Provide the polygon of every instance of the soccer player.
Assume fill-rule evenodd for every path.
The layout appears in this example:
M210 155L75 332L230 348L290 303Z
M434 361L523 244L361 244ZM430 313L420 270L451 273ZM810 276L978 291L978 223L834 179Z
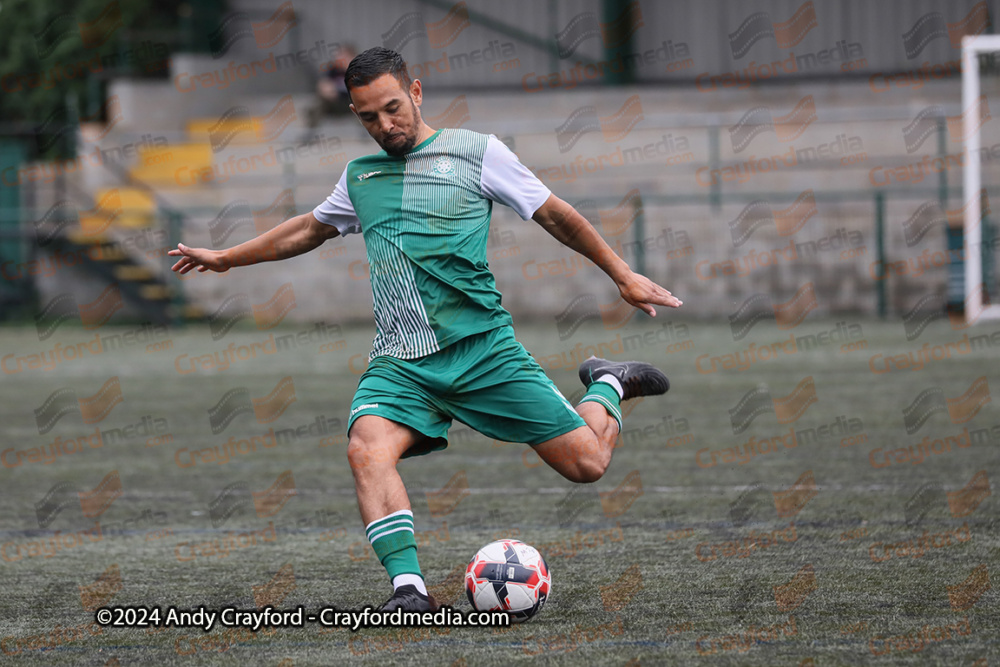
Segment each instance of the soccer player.
M588 391L574 409L514 336L511 315L504 309L486 260L486 245L493 201L512 207L523 219L533 219L560 242L590 259L614 281L624 301L655 317L655 306L679 307L682 302L662 287L631 271L580 213L549 191L496 136L458 129L432 129L421 119L422 83L411 79L400 54L377 46L354 57L344 74L353 112L383 151L350 161L329 198L312 211L292 218L256 238L221 252L177 244L175 271L224 271L236 266L285 259L307 252L338 235L362 233L369 259L376 331L368 367L362 376L350 409L347 456L354 476L360 512L373 548L395 588L383 610L427 611L436 609L419 569L410 502L396 467L400 459L446 448L448 428L454 418L493 439L528 443L542 460L572 482L587 483L600 479L609 465L621 422L620 402L634 397L664 394L670 386L665 375L647 363L587 359L578 373Z

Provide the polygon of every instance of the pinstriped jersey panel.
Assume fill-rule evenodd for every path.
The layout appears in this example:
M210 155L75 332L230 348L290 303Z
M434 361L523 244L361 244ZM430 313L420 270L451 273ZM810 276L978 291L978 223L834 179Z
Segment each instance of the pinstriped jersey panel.
M510 315L500 306L500 295L486 261L486 244L493 203L481 194L482 167L488 136L465 130L441 130L401 159L383 153L354 160L348 166L348 192L361 223L371 269L374 309L377 330L371 357L386 355L407 359L428 355L466 336L511 323Z

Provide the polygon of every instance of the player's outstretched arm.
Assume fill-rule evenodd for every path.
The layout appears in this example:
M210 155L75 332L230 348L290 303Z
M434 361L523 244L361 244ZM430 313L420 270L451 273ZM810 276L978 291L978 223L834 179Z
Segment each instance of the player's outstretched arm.
M184 274L196 268L200 272L210 271L225 272L230 268L289 258L310 251L329 239L340 234L336 227L319 222L311 212L290 218L262 235L231 248L216 251L203 248L191 248L179 243L177 249L169 251L168 255L181 258L171 267L173 271Z
M665 289L647 278L632 271L624 260L617 255L588 221L569 204L554 195L550 195L546 202L535 212L532 218L561 243L590 259L614 280L624 300L633 306L642 310L651 316L656 316L655 305L678 307L683 303Z

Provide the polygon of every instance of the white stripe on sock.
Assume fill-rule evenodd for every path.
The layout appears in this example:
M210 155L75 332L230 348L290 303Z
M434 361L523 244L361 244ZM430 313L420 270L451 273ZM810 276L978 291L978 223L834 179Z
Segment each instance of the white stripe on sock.
M413 534L414 530L412 526L404 526L393 529L384 531L379 530L369 537L369 542L372 543L390 534L403 531L407 531Z
M373 535L389 528L394 528L402 526L408 526L412 527L414 524L411 518L405 516L401 516L389 521L385 521L374 527L367 530L366 533L369 538Z
M401 574L393 577L392 582L394 589L395 590L404 585L414 585L421 594L427 595L427 590L423 579L420 575L412 574Z
M610 374L605 374L596 381L606 383L610 385L615 389L618 394L620 399L623 398L623 388L619 380L614 376Z
M408 515L412 519L413 515L411 510L404 509L391 513L372 522L366 525L366 532L375 524L383 521L392 517L399 515Z

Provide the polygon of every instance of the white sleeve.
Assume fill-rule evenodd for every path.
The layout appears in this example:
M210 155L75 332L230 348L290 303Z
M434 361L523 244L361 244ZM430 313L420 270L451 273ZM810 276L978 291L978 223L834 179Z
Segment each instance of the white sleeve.
M529 169L522 164L514 153L494 135L489 135L482 166L481 181L481 193L487 198L511 207L523 219L528 221L545 202L552 193Z
M347 172L346 167L333 191L324 202L320 203L313 211L314 216L319 222L333 226L344 236L348 234L361 232L361 225L349 196L346 181Z

